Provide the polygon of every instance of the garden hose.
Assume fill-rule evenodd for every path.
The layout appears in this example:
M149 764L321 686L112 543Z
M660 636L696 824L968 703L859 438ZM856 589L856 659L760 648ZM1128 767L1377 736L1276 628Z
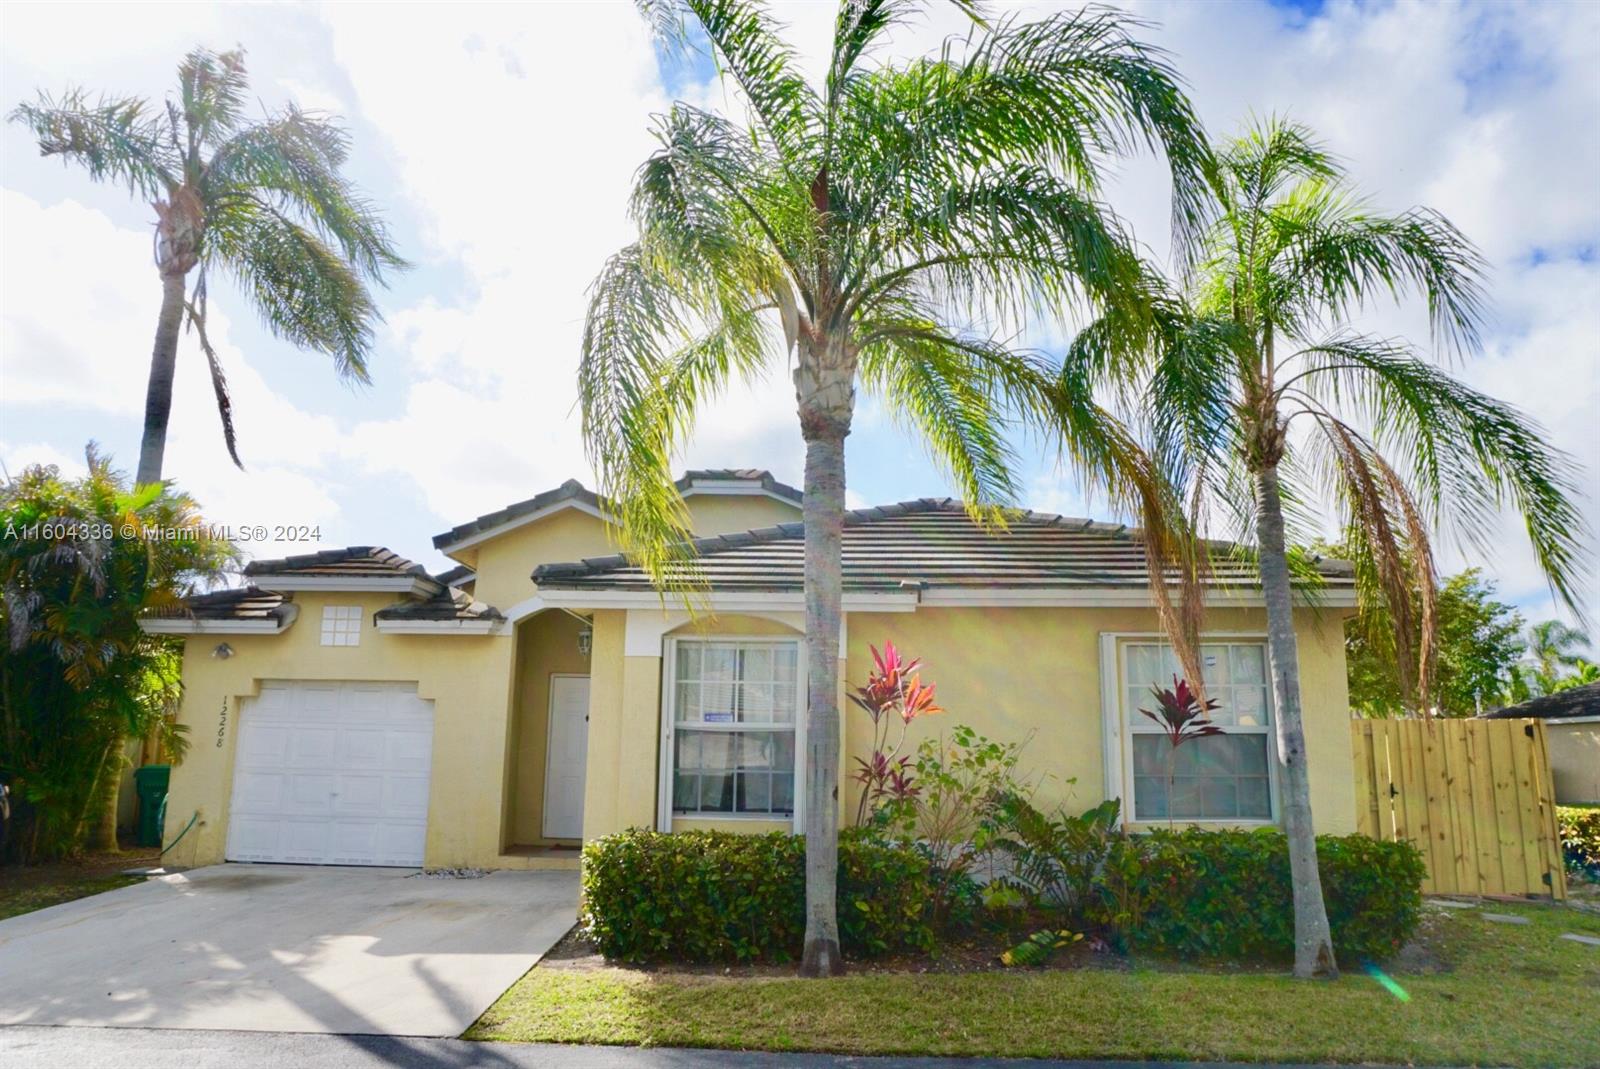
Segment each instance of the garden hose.
M161 850L159 856L163 856L179 842L195 824L198 820L201 811L197 810L181 833L170 843ZM165 801L163 801L162 809L164 818Z

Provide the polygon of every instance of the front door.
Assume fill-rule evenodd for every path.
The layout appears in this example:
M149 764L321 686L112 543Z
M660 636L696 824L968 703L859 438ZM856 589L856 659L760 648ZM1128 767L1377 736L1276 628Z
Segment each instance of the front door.
M585 783L589 694L589 677L585 675L558 675L552 675L548 711L548 736L543 817L543 834L548 839L580 839L582 835L583 802Z

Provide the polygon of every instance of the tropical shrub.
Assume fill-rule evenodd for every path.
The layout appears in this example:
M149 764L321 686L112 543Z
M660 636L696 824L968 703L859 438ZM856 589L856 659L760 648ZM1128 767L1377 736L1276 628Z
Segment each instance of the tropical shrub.
M924 739L911 766L918 790L914 796L882 806L877 815L877 822L893 840L913 843L929 860L932 918L936 928L964 927L975 920L984 898L976 876L993 854L998 827L993 818L995 798L1026 795L1016 775L1023 744L995 742L966 725L956 724L947 736Z
M1558 806L1557 811L1558 823L1566 865L1571 874L1593 881L1600 881L1600 806Z
M112 807L123 764L123 740L163 729L167 751L181 757L182 740L169 716L179 693L179 660L174 641L144 634L137 621L145 611L172 608L197 585L219 579L221 567L233 559L232 547L211 537L192 500L157 483L129 492L126 480L90 447L87 473L78 480L63 479L55 467L32 466L0 486L0 666L0 778L11 790L10 854L24 861L76 853Z
M1042 813L1021 796L997 799L993 818L999 830L994 846L1011 862L1002 884L1024 892L1038 907L1058 912L1057 927L1098 929L1116 947L1225 959L1277 959L1293 953L1293 921L1287 841L1277 829L1254 831L1188 829L1127 836L1117 828L1118 802L1111 799L1080 815ZM1383 843L1356 835L1318 837L1319 866L1337 953L1351 959L1382 959L1398 949L1413 932L1419 916L1423 862L1410 844Z
M805 925L805 837L776 832L760 835L714 832L667 833L634 829L587 842L583 852L583 928L606 958L631 962L674 961L707 962L790 961L800 956ZM844 953L864 957L899 951L927 951L933 947L928 861L916 848L884 842L869 831L848 828L841 833L838 875L839 924Z
M910 723L920 716L937 714L943 711L934 701L935 684L923 684L920 677L921 658L905 659L891 641L886 641L882 654L875 646L870 647L874 665L864 686L855 688L847 697L870 717L873 727L873 750L868 758L856 757L857 770L853 778L862 785L856 818L857 826L869 824L883 805L905 802L920 793L910 769L911 755L902 754ZM899 730L892 743L889 738L897 725Z
M1249 831L1184 829L1118 839L1111 844L1106 865L1111 902L1102 897L1103 921L1130 947L1186 956L1240 960L1286 960L1294 954L1294 922L1287 838L1275 828ZM1420 853L1409 843L1382 842L1360 835L1317 837L1318 864L1335 951L1344 961L1383 960L1399 949L1414 932L1421 911L1421 884L1425 871Z

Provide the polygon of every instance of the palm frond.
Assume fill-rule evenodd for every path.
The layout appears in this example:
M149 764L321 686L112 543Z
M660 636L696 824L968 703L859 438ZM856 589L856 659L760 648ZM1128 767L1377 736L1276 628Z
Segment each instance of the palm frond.
M248 209L241 205L213 222L209 231L214 263L239 281L271 333L300 347L328 354L340 376L361 383L370 382L367 361L380 315L360 275L351 264L315 232L290 219L265 202L252 198Z
M41 156L56 156L81 164L95 181L107 180L125 185L133 194L151 199L165 195L183 180L182 163L166 144L164 119L151 111L143 98L102 96L92 101L83 89L71 89L57 97L41 92L36 103L20 103L7 118L27 127L36 138Z
M683 6L698 20L723 66L743 94L755 118L787 166L801 170L815 161L814 143L821 131L821 105L815 92L799 72L798 57L782 38L779 26L759 0L682 0ZM656 6L659 0L648 0L648 6Z
M217 145L236 129L246 103L249 85L242 48L220 53L197 47L187 55L178 68L181 113L188 140L184 154L186 159L198 161L200 147Z
M1406 466L1420 506L1435 523L1444 518L1467 543L1487 553L1502 509L1510 507L1521 515L1537 559L1555 594L1577 611L1577 585L1589 563L1590 533L1575 502L1580 490L1572 458L1550 447L1544 430L1513 407L1456 381L1446 372L1414 356L1406 347L1357 335L1341 335L1301 352L1305 368L1300 386L1314 399L1351 404L1372 423L1374 437Z
M268 121L242 129L221 144L207 165L201 180L202 196L215 212L226 212L237 202L268 199L279 212L302 220L339 246L347 260L366 276L381 281L385 271L409 266L399 255L381 215L338 171L348 157L349 136L338 124L291 106Z

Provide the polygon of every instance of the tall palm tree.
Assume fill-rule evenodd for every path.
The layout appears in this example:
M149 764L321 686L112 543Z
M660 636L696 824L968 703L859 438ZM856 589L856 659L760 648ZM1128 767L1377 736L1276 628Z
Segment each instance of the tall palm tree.
M246 118L248 83L242 50L217 53L197 47L180 63L178 95L157 106L140 97L97 96L78 89L17 107L9 118L31 129L43 154L79 163L95 179L125 184L134 196L149 198L156 212L154 258L163 293L153 349L136 485L161 480L179 333L185 319L195 328L209 367L228 452L240 467L227 382L205 330L207 275L215 268L233 277L274 335L331 357L341 378L365 383L374 322L380 318L367 285L403 266L376 211L340 172L348 156L348 136L335 121L291 106L253 121ZM191 290L186 279L199 268Z
M1502 504L1515 506L1551 585L1568 603L1586 534L1572 499L1575 483L1568 459L1545 448L1541 431L1517 411L1456 381L1403 342L1357 334L1342 325L1348 313L1379 298L1425 297L1435 339L1446 350L1471 351L1478 345L1482 300L1480 255L1446 218L1424 207L1393 215L1376 214L1354 196L1339 165L1302 126L1275 119L1257 123L1220 148L1215 217L1197 246L1189 285L1160 311L1159 347L1142 366L1118 360L1105 339L1115 326L1102 319L1077 338L1067 361L1081 375L1106 375L1135 392L1149 415L1157 451L1189 501L1197 531L1212 517L1229 524L1236 541L1254 546L1266 606L1283 813L1292 864L1297 976L1337 974L1318 874L1308 785L1291 595L1297 555L1289 549L1288 524L1330 498L1340 514L1364 605L1388 611L1407 690L1426 709L1432 676L1436 581L1431 538L1442 522L1482 548Z
M1179 234L1191 226L1202 201L1207 149L1189 105L1161 54L1135 40L1125 17L1100 9L1030 22L975 23L971 45L893 67L869 62L888 31L924 6L911 0L855 0L839 5L825 83L809 85L774 22L756 0L647 0L640 5L660 25L681 33L692 16L748 110L748 125L680 102L656 121L658 148L637 173L631 204L639 238L610 259L595 282L584 334L580 381L586 446L604 492L616 506L624 547L662 582L691 582L685 513L670 468L703 403L736 380L791 367L805 458L804 491L807 688L804 824L807 840L807 920L802 973L827 976L840 968L834 891L837 856L839 721L837 698L845 457L859 385L923 438L977 517L998 523L1015 490L1008 430L1018 420L1052 436L1083 474L1135 509L1162 493L1131 439L1082 391L1061 391L1046 359L1012 345L1005 336L1034 314L1056 315L1077 303L1119 308L1131 334L1146 320L1142 266L1114 217L1094 197L1106 159L1144 144L1163 148L1173 169Z

